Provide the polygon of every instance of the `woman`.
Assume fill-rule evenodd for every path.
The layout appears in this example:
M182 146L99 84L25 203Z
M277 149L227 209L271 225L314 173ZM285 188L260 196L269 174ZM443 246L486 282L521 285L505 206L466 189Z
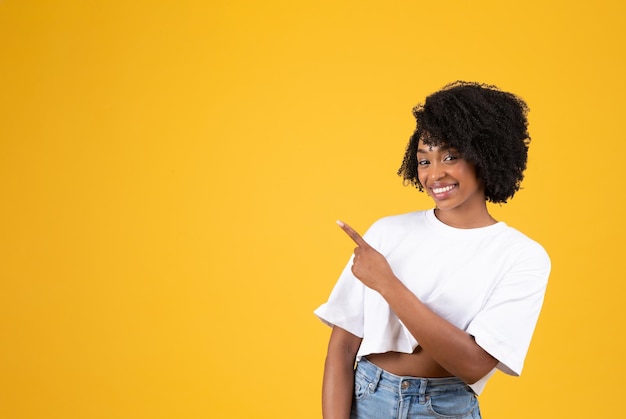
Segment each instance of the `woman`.
M505 203L519 188L526 166L529 137L527 130L527 105L515 95L478 83L454 82L426 98L425 102L414 109L417 127L409 142L399 174L433 199L436 208L379 219L362 237L345 223L337 222L358 246L326 302L314 313L332 328L325 365L322 397L324 418L427 418L432 417L481 418L477 397L496 368L512 376L520 373L542 304L550 268L549 257L541 246L515 229L495 220L488 212L486 202Z

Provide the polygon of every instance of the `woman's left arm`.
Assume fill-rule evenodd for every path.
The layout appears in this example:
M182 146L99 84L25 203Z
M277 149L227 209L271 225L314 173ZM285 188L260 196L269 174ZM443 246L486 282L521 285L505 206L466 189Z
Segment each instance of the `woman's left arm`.
M343 223L339 223L340 227L353 239L358 246L354 251L355 255L352 268L353 274L368 287L380 293L395 313L419 343L423 350L429 353L432 358L450 373L460 378L468 384L472 384L481 379L498 364L498 360L493 357L479 346L474 340L472 336L436 314L432 311L396 277L385 257L373 248L354 230L349 226Z
M380 281L381 287L375 290L379 292L399 318L419 343L422 348L439 364L449 372L469 384L473 384L482 378L498 364L498 360L493 357L478 345L472 336L436 314L424 304L395 276L391 276Z

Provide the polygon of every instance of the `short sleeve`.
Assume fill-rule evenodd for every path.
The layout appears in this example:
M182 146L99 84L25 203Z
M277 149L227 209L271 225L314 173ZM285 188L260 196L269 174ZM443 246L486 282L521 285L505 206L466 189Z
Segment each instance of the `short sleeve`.
M315 314L321 321L330 326L338 326L358 337L364 338L364 322L365 296L366 286L353 275L351 269L354 255L352 256L343 270L329 297L327 302L323 304L314 311ZM363 237L369 244L376 248L380 247L382 238L385 234L386 228L384 225L385 221L383 219L375 222L365 233Z
M333 289L329 297L327 302L323 304L314 311L315 315L319 317L321 321L330 326L338 326L358 337L363 337L364 331L364 296L365 286L351 273L352 257L344 269Z
M498 283L480 311L469 324L466 331L476 339L476 343L499 361L497 368L510 375L520 375L542 305L551 267L550 260L544 249L533 241L530 246L526 246L522 249L517 249L517 256L504 276Z

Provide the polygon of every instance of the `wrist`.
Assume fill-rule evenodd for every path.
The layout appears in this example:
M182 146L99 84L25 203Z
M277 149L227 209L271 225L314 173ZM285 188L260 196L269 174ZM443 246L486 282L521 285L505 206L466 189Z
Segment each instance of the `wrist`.
M387 280L383 281L382 285L378 291L381 296L386 299L391 296L395 294L405 286L396 276L392 274Z

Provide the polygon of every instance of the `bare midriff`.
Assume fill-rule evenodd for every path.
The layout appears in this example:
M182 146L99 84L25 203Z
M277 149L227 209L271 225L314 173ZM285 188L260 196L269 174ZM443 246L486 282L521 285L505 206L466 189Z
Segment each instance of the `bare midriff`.
M366 355L366 359L386 371L399 376L407 376L428 378L449 377L453 375L442 367L418 346L413 353L409 354L405 353L391 352Z

